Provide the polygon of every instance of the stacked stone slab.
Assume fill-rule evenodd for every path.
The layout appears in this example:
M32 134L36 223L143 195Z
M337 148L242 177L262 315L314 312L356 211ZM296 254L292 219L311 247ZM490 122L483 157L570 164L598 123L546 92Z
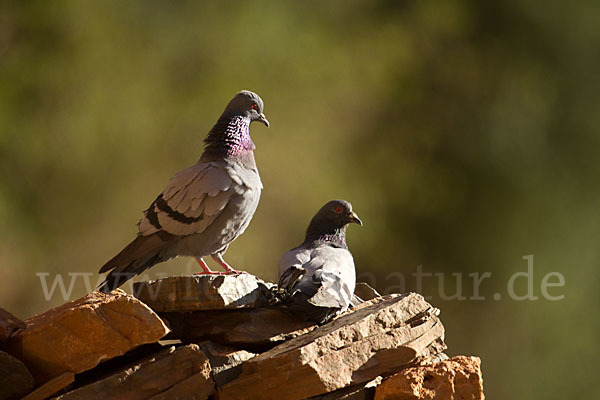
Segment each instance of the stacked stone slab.
M417 294L380 296L365 285L358 285L365 301L356 300L356 306L327 324L316 326L267 303L272 286L251 275L232 276L181 276L134 284L135 298L118 289L107 295L95 292L24 321L0 313L0 367L11 364L12 378L26 383L17 394L0 385L0 400L24 397L29 400L55 398L63 400L84 399L205 399L212 395L219 399L393 399L484 399L479 359L472 357L445 358L444 327L438 317L439 311Z

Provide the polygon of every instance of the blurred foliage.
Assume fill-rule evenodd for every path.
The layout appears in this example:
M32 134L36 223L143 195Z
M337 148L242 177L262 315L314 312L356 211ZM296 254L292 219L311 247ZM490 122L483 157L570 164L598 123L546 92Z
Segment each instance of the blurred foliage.
M592 1L322 1L237 2L75 1L4 1L0 3L0 188L0 305L23 318L62 303L61 295L45 301L37 273L94 272L135 236L137 218L174 173L196 161L202 149L202 140L232 95L245 87L261 94L272 127L252 126L265 191L249 231L231 246L225 259L273 281L279 255L300 242L310 217L327 199L350 199L366 226L349 228L349 241L360 275L385 292L398 285L397 271L406 276L405 290L421 290L442 311L450 354L474 354L482 356L487 397L503 399L597 399L589 383L595 378L600 322L593 307L599 305L600 222L598 218L600 162L600 2ZM562 272L567 285L551 290L565 300L514 301L506 297L506 284L512 274L527 269L523 255L535 255L534 293L540 297L540 283L546 272ZM450 273L462 273L465 295L472 295L469 273L493 273L480 287L484 301L443 301L436 278L426 278L420 289L411 275L420 264L425 272L445 272L447 293L456 292ZM188 272L194 267L187 258L155 266L150 275ZM72 299L87 292L81 280L75 282ZM503 300L493 301L493 293L503 293Z

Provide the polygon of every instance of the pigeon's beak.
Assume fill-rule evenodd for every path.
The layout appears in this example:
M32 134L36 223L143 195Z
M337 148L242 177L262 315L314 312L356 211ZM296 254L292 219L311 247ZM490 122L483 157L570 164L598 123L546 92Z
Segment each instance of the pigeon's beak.
M260 113L258 118L257 121L261 122L267 127L269 127L269 122L264 114L265 113Z
M350 212L348 216L349 222L354 223L358 223L361 227L363 224L361 220L356 213L352 211L353 212Z

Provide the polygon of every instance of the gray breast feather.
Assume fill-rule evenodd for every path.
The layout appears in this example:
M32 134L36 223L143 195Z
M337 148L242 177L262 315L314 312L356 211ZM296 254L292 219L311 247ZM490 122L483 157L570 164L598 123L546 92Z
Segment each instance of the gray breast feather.
M228 162L223 166L228 173L231 178L237 185L244 186L247 188L260 190L263 188L257 168L249 168L240 163L236 162Z

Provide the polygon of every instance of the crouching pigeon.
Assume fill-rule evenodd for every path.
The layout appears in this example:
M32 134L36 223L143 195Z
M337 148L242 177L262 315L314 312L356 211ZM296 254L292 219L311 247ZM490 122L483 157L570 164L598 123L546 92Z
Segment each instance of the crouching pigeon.
M210 255L224 268L226 274L240 273L225 263L222 256L229 244L242 234L249 224L257 207L262 187L253 152L255 146L250 137L249 129L252 122L258 121L270 126L263 112L263 100L256 94L249 91L241 91L231 100L205 140L205 149L199 161L194 165L177 173L147 210L138 225L139 231L136 238L118 254L104 265L99 272L109 272L98 290L108 292L118 287L131 278L156 264L178 256L194 256L206 274L220 274L209 269L201 257Z
M350 203L343 200L333 200L324 205L312 219L307 229L304 242L299 246L285 253L281 259L279 266L279 288L287 293L284 303L284 307L306 319L322 324L349 307L355 289L356 277L355 267L352 255L348 249L346 242L346 230L349 223L356 223L362 226L362 222L353 210Z

